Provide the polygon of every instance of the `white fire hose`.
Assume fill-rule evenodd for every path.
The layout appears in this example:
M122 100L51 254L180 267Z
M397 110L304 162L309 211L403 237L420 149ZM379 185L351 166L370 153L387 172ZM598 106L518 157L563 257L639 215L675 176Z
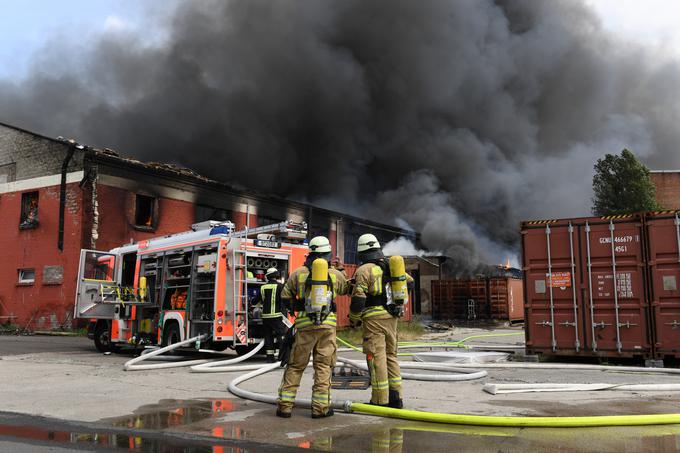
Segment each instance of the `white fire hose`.
M567 417L480 416L476 415L438 413L389 408L364 404L347 400L332 402L331 407L341 410L379 416L440 423L485 426L530 427L578 427L680 424L680 414L667 414ZM189 344L206 338L202 335L144 354L125 363L124 369L130 371L168 368L179 366L192 366L193 372L223 372L250 371L229 382L228 390L236 396L266 403L275 404L278 397L240 389L237 385L278 368L280 363L260 365L235 365L257 353L264 346L262 341L246 355L234 359L211 361L207 359L191 360L169 363L138 365L136 364ZM447 365L440 363L416 362L400 363L402 368L448 372L452 374L435 374L403 373L402 378L409 379L447 381L458 381L476 379L486 376L486 371L474 370L480 368L498 369L503 368L592 370L673 374L680 374L679 369L624 367L572 364L479 363ZM495 394L507 392L534 391L586 391L612 389L617 390L630 390L674 391L680 389L680 384L486 384L485 391ZM365 370L366 366L361 362L339 357L336 361ZM300 407L311 407L311 400L298 398L294 403Z

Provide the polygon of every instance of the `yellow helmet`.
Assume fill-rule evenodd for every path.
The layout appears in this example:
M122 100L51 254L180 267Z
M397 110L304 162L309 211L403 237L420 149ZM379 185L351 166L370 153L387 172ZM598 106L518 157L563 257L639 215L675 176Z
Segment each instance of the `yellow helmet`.
M381 247L379 242L376 237L372 234L364 234L359 237L357 247L357 252L364 252L373 249L380 249Z
M309 245L308 245L311 252L317 254L329 253L332 251L329 239L323 236L316 236L310 240Z

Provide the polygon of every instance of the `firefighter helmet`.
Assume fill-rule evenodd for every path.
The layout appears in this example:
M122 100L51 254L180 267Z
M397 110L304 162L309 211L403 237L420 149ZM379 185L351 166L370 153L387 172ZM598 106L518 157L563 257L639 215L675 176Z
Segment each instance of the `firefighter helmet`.
M380 249L381 247L379 242L376 237L372 234L363 234L358 238L357 252L361 253L373 249Z
M272 277L273 278L278 278L279 274L279 272L277 268L272 267L266 270L265 276L268 278Z
M316 236L310 240L309 244L309 248L312 253L316 254L320 254L331 253L331 246L329 241L326 237L322 236Z

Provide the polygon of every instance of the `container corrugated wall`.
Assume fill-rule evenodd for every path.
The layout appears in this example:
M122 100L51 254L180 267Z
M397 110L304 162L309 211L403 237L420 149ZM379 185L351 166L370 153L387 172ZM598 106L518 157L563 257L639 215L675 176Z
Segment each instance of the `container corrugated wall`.
M524 306L523 287L522 280L515 278L496 277L489 279L488 293L492 319L516 321L520 321L524 319Z
M493 319L518 321L523 319L524 315L523 304L523 288L521 279L502 277L493 277L491 278L461 279L450 279L436 280L432 282L433 317L437 319Z
M523 269L525 274L526 352L548 355L563 355L621 357L652 357L648 312L643 219L639 216L618 216L614 218L585 218L522 223Z
M680 218L677 212L670 213L651 213L647 215L646 224L646 233L648 240L647 254L648 264L649 297L651 309L651 315L655 353L657 359L672 358L680 358Z

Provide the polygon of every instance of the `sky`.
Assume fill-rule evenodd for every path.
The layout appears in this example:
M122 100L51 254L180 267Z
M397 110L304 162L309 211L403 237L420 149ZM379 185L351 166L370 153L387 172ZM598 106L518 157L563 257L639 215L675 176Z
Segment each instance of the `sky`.
M98 33L123 32L127 29L146 29L151 39L161 39L162 31L157 23L151 23L149 11L171 11L178 0L14 0L0 0L0 51L0 78L20 78L27 73L31 55L56 36L66 36L74 42L74 48ZM642 42L664 52L672 52L680 58L680 29L677 25L677 19L680 15L680 1L672 0L585 0L601 17L604 27L616 34L634 41Z
M2 78L20 78L27 73L31 55L57 36L65 36L74 42L74 47L89 40L95 34L109 32L124 32L126 28L136 29L147 26L150 8L171 9L175 2L171 0L49 0L0 0L0 74Z

